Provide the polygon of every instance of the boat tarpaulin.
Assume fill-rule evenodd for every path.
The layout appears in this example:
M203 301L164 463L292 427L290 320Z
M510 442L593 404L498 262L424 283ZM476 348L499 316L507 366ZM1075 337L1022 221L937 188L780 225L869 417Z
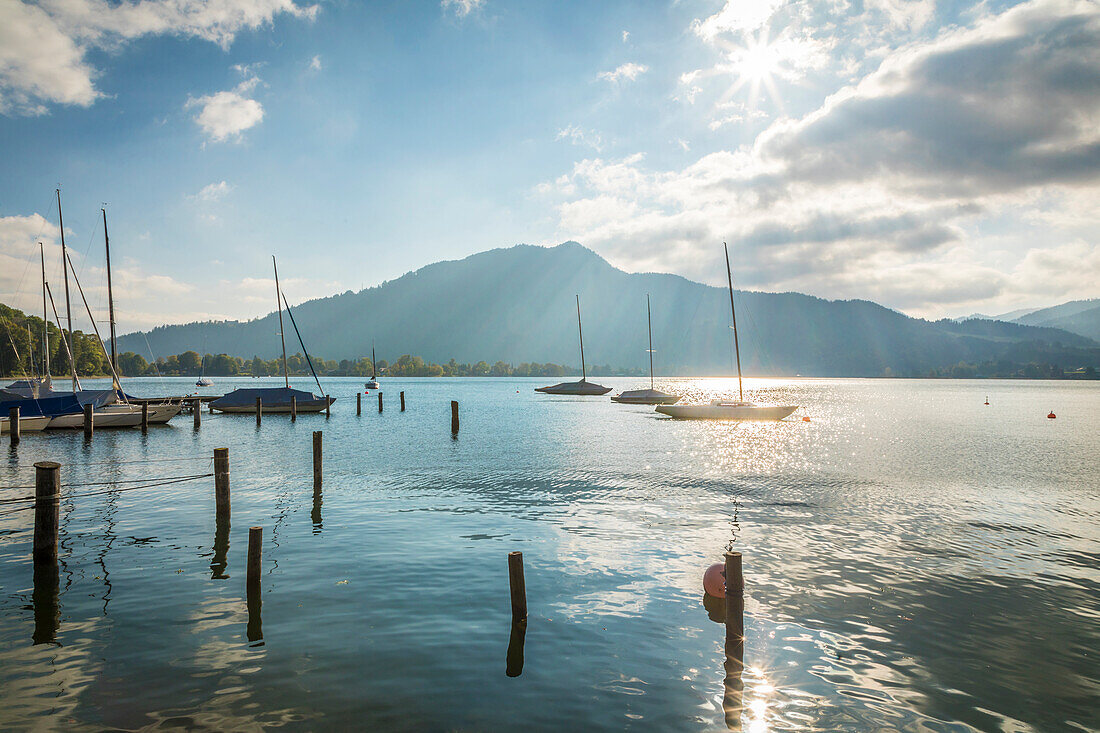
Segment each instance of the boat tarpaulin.
M239 388L209 403L215 409L219 409L254 406L257 397L261 399L265 408L270 407L289 406L292 396L297 398L299 404L322 401L324 399L306 391L283 387L273 387L269 388Z

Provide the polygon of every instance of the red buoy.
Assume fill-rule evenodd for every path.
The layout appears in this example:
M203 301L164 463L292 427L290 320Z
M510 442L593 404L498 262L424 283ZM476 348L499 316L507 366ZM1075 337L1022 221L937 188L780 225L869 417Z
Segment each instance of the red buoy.
M719 598L725 598L725 567L723 563L716 563L707 568L703 577L703 586L706 593L711 596Z
M1056 415L1052 410L1049 414L1048 412L1047 418L1051 419L1055 419L1056 417Z
M811 422L811 418L808 416L803 416L802 419L802 421L807 422Z

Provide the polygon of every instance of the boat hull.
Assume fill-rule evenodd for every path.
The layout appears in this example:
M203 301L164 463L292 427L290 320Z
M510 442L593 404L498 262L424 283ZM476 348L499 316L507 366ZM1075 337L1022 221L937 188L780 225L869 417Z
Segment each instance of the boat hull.
M134 405L126 404L113 404L94 410L93 416L93 427L98 428L117 428L138 426L141 422L141 408ZM73 413L53 417L48 425L49 429L70 429L83 427L83 413ZM149 413L152 414L152 406Z
M52 419L48 416L32 416L30 417L21 417L19 421L20 432L36 432L44 430L49 424ZM5 434L9 432L9 418L4 417L0 419L0 434Z
M665 405L677 403L681 398L680 396L666 393L656 390L645 389L643 390L632 390L623 392L610 398L614 402L622 404L657 405Z
M336 399L331 397L326 400L307 401L296 403L296 413L317 413L325 410ZM224 407L212 406L213 410L229 414L256 414L255 405L245 405ZM289 404L265 404L261 408L263 414L288 414L292 411Z
M577 382L568 382L550 386L535 389L536 392L555 395L596 396L603 395L611 391L611 388L582 380Z
M794 412L798 406L782 405L709 405L659 405L655 408L657 412L679 419L745 420L782 420Z

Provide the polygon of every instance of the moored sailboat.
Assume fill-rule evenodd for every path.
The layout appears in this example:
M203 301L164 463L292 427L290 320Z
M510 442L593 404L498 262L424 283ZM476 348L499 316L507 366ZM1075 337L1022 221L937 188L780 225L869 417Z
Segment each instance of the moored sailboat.
M582 379L576 382L565 382L550 386L536 388L535 391L548 394L565 395L596 396L606 394L612 388L588 382L586 378L586 371L583 348L583 336L581 324L579 293L576 297L577 301L578 325L582 371Z
M685 419L767 420L781 420L795 411L798 406L784 405L760 405L744 401L741 367L732 282L732 276L727 247L724 243L731 311L739 389L739 401L715 399L708 404L680 405L657 405L656 411L674 418Z
M641 404L645 405L672 404L679 400L680 396L667 393L655 389L654 384L653 354L651 314L649 293L647 295L647 318L649 338L650 385L650 389L628 390L610 398L613 402L627 404Z

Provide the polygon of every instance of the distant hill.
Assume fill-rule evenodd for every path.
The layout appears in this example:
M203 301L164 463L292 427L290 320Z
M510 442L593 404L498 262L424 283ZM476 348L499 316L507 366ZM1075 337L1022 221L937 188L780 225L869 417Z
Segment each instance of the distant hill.
M1060 305L1030 312L1013 319L1018 324L1059 328L1100 341L1100 299L1070 301Z
M588 363L628 368L647 366L645 296L651 294L656 369L661 374L730 374L733 364L727 291L668 274L627 274L573 241L551 248L523 245L484 252L460 260L435 263L381 285L355 293L351 291L293 306L296 319L311 352L329 359L353 359L369 354L372 340L377 344L379 358L391 360L407 352L431 360L579 363L574 294L579 294L584 317L585 355ZM742 360L746 373L818 376L880 376L888 369L897 375L916 374L962 362L1038 360L1070 366L1100 363L1100 344L1089 338L1060 329L984 320L930 322L912 318L865 300L831 301L796 293L739 292L737 301ZM217 322L158 327L145 334L158 357L205 345L206 352L272 358L279 352L276 314L245 322ZM134 333L120 338L120 348L148 355L144 336ZM288 325L288 350L298 350Z

